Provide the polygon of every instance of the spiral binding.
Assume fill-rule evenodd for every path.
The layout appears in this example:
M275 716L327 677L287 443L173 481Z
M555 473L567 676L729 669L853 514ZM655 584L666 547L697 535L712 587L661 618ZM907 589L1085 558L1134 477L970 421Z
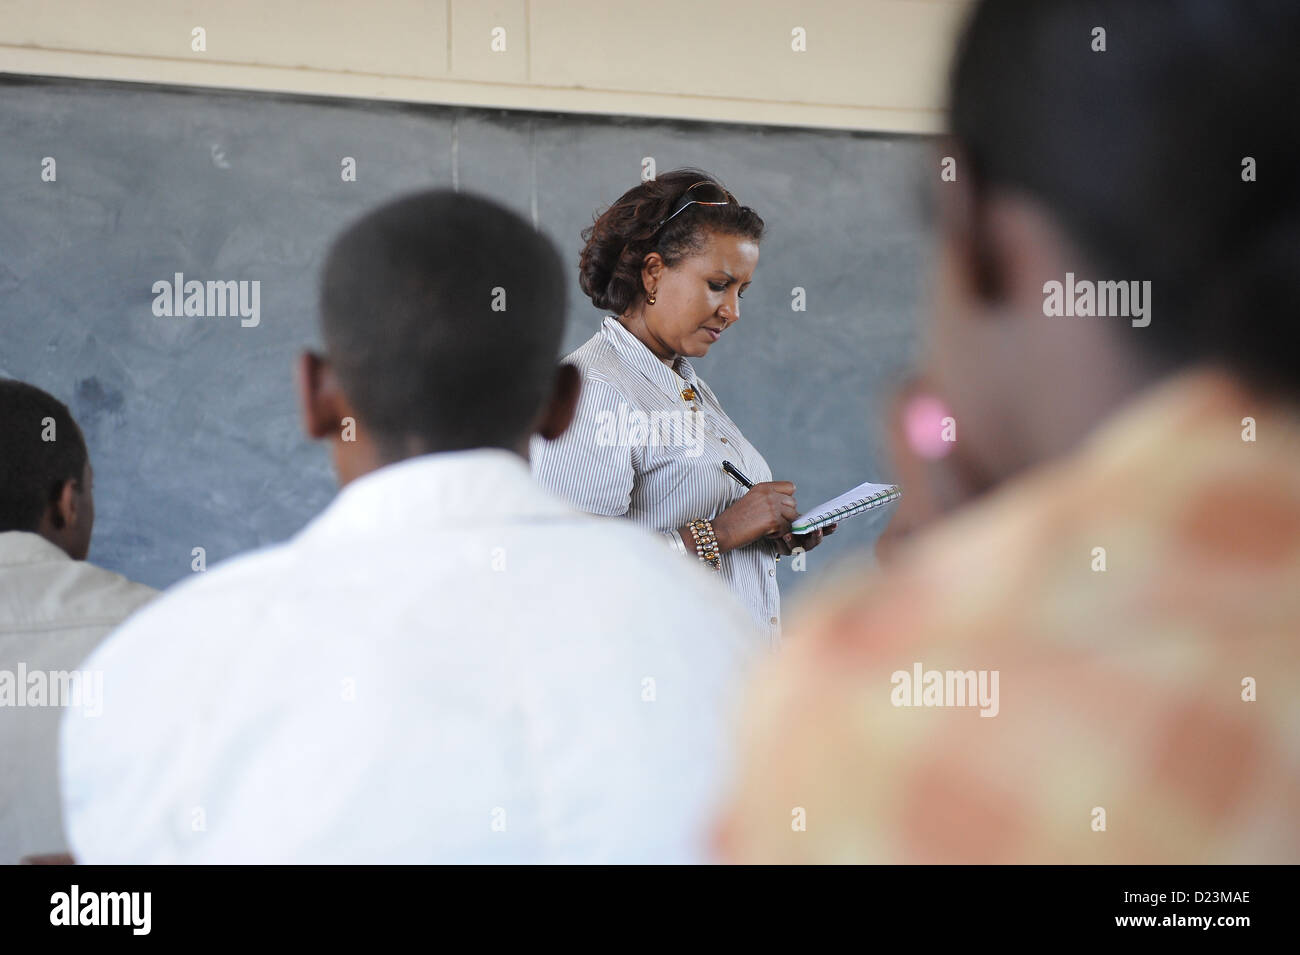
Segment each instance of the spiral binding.
M902 492L901 487L895 486L889 489L859 500L851 502L820 516L808 530L833 522L840 517L847 516L884 504L899 498Z

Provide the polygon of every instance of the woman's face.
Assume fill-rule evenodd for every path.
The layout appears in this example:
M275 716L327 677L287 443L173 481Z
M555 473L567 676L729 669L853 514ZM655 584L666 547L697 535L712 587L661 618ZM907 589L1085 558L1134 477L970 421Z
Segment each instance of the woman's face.
M740 319L740 297L750 284L759 256L759 247L751 238L708 231L702 249L668 268L657 255L649 257L643 273L645 288L655 291L655 304L644 303L645 328L656 343L672 355L703 357L723 332Z

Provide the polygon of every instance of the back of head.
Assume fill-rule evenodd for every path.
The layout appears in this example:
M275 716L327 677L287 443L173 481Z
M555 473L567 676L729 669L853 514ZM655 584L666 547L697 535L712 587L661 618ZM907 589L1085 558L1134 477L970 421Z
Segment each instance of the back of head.
M437 189L401 198L370 212L345 230L329 251L322 278L321 314L328 355L345 393L377 445L392 459L420 453L490 447L514 448L524 437L552 388L565 319L565 284L559 256L553 244L528 222L486 198Z
M67 481L83 481L88 455L83 436L66 406L43 390L16 380L0 379L0 531L38 531L43 515L58 498Z
M1300 4L1286 0L984 0L975 9L959 46L950 83L951 130L965 158L965 173L977 193L1005 189L1031 195L1049 209L1092 267L1122 280L1150 280L1156 310L1151 325L1128 339L1158 367L1169 369L1197 362L1218 362L1255 386L1300 400L1300 327L1294 319L1300 305Z

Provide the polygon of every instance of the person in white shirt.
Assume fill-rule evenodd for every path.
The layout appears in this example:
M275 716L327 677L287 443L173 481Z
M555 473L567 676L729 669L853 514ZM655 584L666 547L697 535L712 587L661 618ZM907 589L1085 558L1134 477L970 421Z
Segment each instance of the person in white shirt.
M66 406L44 391L26 383L0 379L0 864L13 864L28 856L57 856L67 852L60 810L56 751L60 716L66 711L73 720L94 720L101 703L99 678L79 666L108 631L153 597L156 591L86 562L94 525L93 474L84 437Z
M175 588L109 639L91 662L106 673L103 718L63 723L63 786L73 853L86 863L703 862L709 812L729 764L725 741L732 689L765 641L709 572L673 558L652 534L629 523L585 515L533 483L526 458L531 434L557 438L574 414L580 384L575 368L557 364L565 313L564 275L554 245L530 224L486 199L433 190L392 202L362 218L335 241L324 267L320 302L326 353L300 359L299 392L309 435L329 439L342 489L335 501L291 541L230 561Z

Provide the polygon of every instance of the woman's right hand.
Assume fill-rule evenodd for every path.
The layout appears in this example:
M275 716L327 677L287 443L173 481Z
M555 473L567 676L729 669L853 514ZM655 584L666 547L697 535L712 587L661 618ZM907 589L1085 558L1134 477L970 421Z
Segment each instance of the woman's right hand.
M786 481L757 483L742 497L715 517L712 522L713 530L717 538L720 553L744 546L762 537L784 535L790 532L791 522L798 514L794 494L796 485Z

